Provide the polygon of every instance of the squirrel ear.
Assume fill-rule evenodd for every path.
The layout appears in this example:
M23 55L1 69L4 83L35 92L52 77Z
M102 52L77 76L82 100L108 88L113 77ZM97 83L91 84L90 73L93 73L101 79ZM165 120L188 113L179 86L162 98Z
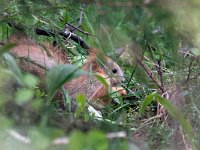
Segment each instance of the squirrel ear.
M122 54L123 54L126 49L124 48L119 48L115 50L115 54L118 59Z
M93 55L97 54L99 50L94 48L90 48L89 50L88 48L88 53Z
M114 58L117 59L123 54L126 49L127 48L119 48L113 51L108 52L107 55L108 56L113 58L113 54L114 56Z

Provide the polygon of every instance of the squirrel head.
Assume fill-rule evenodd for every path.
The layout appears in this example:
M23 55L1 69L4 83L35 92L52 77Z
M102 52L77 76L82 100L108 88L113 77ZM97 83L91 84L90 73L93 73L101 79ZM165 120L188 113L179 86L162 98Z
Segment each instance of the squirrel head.
M116 86L119 84L123 83L125 81L124 76L124 74L122 70L119 65L115 62L109 57L106 56L100 52L96 49L91 49L90 52L90 56L89 54L88 60L86 64L83 68L84 70L88 70L92 67L93 72L101 76L106 79L107 83L108 82L111 87Z
M117 84L120 84L124 82L125 81L124 74L122 70L117 63L112 60L111 58L107 57L106 58L105 65L103 65L103 68L107 75L109 75L106 77L110 79L111 86L117 86Z

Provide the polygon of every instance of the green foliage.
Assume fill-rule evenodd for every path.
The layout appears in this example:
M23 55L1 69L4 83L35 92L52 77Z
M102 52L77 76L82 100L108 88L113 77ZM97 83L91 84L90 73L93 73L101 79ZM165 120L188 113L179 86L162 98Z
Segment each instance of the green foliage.
M107 141L105 133L101 132L102 131L91 130L90 132L86 134L79 131L76 131L71 134L70 138L69 149L72 150L85 150L89 149L96 150L107 150L108 148L108 141Z
M117 0L109 1L93 1L81 2L83 1L37 0L12 0L8 1L0 1L0 41L6 44L0 47L0 116L1 128L0 138L5 140L0 142L0 149L11 149L15 146L16 149L66 149L66 147L73 150L80 149L130 149L136 145L127 140L114 139L110 143L106 136L106 132L115 132L125 130L130 134L125 138L132 139L138 138L148 142L152 149L159 149L171 146L174 130L162 119L156 119L155 115L157 110L157 102L159 102L175 120L177 120L184 130L181 136L187 135L186 143L179 141L176 143L183 143L182 147L176 147L173 149L181 149L187 145L187 140L192 143L200 139L199 122L200 111L199 96L199 72L200 68L199 64L199 23L198 19L199 3L197 0L189 1L184 0L166 1L168 0L161 1L125 0L121 2ZM113 54L116 48L123 47L129 47L129 52L125 52L123 59L116 60L125 72L126 81L123 85L129 94L124 97L110 93L117 102L116 105L109 106L102 110L102 114L101 119L97 120L90 116L86 111L86 99L84 95L77 95L77 109L75 113L62 110L56 106L58 102L52 101L56 92L62 88L63 84L85 73L77 67L70 65L59 65L48 71L46 79L47 92L40 88L39 79L33 75L22 72L16 62L15 58L8 54L9 50L16 45L7 43L9 36L18 32L17 30L21 30L39 43L56 41L59 46L69 52L69 56L72 60L76 61L79 66L85 62L85 51L79 45L74 43L70 40L66 42L59 36L47 38L36 35L34 31L36 27L57 32L64 29L67 22L77 26L79 25L80 10L83 10L84 15L80 29L92 34L88 36L76 30L75 33L81 37L92 47L97 47L104 53ZM165 94L174 91L173 85L180 85L181 92L186 102L186 107L183 108L183 113L167 100L154 92ZM16 130L24 128L22 134L24 134L31 138L32 142L30 145L22 143L4 131L11 129ZM68 136L71 131L69 144L55 146L51 143L53 139L62 136ZM96 74L96 78L105 86L108 87L106 80ZM136 61L135 56L139 58L146 67L142 66ZM71 101L65 90L65 103ZM141 116L138 110L145 111L145 116ZM144 68L150 71L150 75L148 75ZM98 130L90 130L90 125L96 129ZM15 29L8 25L10 24L15 25ZM77 128L88 132L80 132ZM83 122L78 122L82 119ZM188 120L184 118L187 116Z
M35 90L34 89L35 85L36 87L38 83L38 79L32 75L30 74L26 74L28 75L24 75L22 79L23 79L22 82L22 83L25 88L23 88L19 89L16 93L16 98L15 102L20 105L22 105L28 102L33 98Z
M50 139L45 136L42 132L37 130L38 129L30 129L28 134L32 141L32 144L34 149L45 149L49 146L50 142Z
M107 82L106 83L106 79L101 76L97 74L95 74L96 79L102 83L106 88L109 88L109 86Z
M20 105L21 105L27 102L33 98L33 94L34 94L32 90L28 89L20 89L20 90L16 92L16 103Z
M76 99L77 103L77 109L75 113L75 114L77 117L81 115L79 114L86 114L86 107L87 105L86 100L87 102L85 95L81 94L78 94Z
M148 95L144 101L144 102L141 106L140 112L143 116L144 114L144 112L147 106L151 103L153 102L151 101L157 101L167 110L170 115L174 117L174 119L178 121L178 122L181 126L184 131L185 131L187 135L190 140L191 144L194 141L192 131L192 127L190 123L184 116L180 110L176 107L168 100L157 94L150 94L152 95ZM194 144L193 146L195 146Z
M24 77L22 82L24 82L22 83L28 87L34 87L38 85L38 78L37 78L31 74L26 74Z
M23 80L22 79L22 75L21 71L18 66L14 58L9 54L5 53L3 56L3 57L5 60L5 62L7 66L9 69L10 70L11 70L18 80L19 81Z
M0 126L1 131L5 131L5 130L10 128L12 124L12 121L5 117L1 115L0 117L0 121L2 121L1 125Z
M12 44L7 44L2 46L0 49L0 56L4 53L8 51L16 45L14 44L10 43Z

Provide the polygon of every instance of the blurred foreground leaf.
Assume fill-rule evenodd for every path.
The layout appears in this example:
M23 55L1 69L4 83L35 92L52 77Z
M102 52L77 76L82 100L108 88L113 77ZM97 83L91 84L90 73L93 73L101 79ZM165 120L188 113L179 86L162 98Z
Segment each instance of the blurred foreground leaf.
M34 93L32 89L21 89L17 91L16 96L16 103L20 105L22 105L29 101L33 98L33 95Z
M51 100L55 94L58 89L62 87L63 84L72 79L80 76L81 75L85 74L85 72L76 67L77 66L66 64L61 64L54 67L50 70L48 71L47 75L46 84L47 82L48 98L51 102Z
M84 149L84 148L86 145L86 135L83 133L79 131L75 131L71 134L70 138L69 149L72 150L79 150Z
M6 52L7 52L17 44L10 43L10 44L3 45L0 49L0 56L4 54Z
M12 121L7 118L4 116L0 115L0 120L1 124L0 125L0 130L2 131L6 131L4 130L10 128L11 124L12 126Z
M34 76L31 74L26 74L23 79L23 81L24 85L25 85L31 88L35 87L38 83L38 79Z
M21 71L18 66L15 60L10 54L6 53L4 54L3 55L3 56L5 60L5 62L9 70L10 69L11 70L18 80L19 81L21 81L22 77L22 75Z
M95 74L96 79L102 83L106 88L109 88L109 86L107 82L106 83L106 79L101 76L97 74Z
M40 130L37 129L33 129L29 131L29 135L32 140L33 145L35 149L43 149L47 148L50 143L50 139L42 133L41 134Z
M69 149L72 150L80 150L84 149L99 150L107 150L108 148L108 142L106 136L106 134L100 131L94 130L92 130L86 134L79 131L75 131L71 134L70 138Z
M85 95L81 94L78 94L76 100L77 98L77 105L76 116L79 116L80 114L85 112L86 110L86 100L87 102Z

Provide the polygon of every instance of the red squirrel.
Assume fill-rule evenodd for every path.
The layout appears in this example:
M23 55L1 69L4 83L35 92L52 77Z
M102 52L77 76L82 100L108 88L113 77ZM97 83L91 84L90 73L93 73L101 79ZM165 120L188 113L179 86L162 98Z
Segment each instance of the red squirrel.
M99 61L98 54L98 49L88 49L89 55L85 64L80 68L89 72L92 70L93 73L97 74L105 79L109 87L104 86L101 82L94 77L87 75L83 75L77 78L73 79L68 82L64 84L64 87L67 91L70 97L75 101L77 94L81 93L85 95L89 103L93 105L95 108L99 109L104 107L110 103L112 99L108 95L110 90L114 92L118 92L121 95L126 95L126 92L124 88L118 85L124 81L124 74L121 68L109 57L105 56L103 63ZM30 72L42 78L45 76L45 70L48 70L58 64L69 64L70 62L66 53L50 44L44 44L44 47L40 45L31 39L24 36L12 36L9 41L17 45L9 51L17 58L19 58L18 63L21 68L26 72Z

